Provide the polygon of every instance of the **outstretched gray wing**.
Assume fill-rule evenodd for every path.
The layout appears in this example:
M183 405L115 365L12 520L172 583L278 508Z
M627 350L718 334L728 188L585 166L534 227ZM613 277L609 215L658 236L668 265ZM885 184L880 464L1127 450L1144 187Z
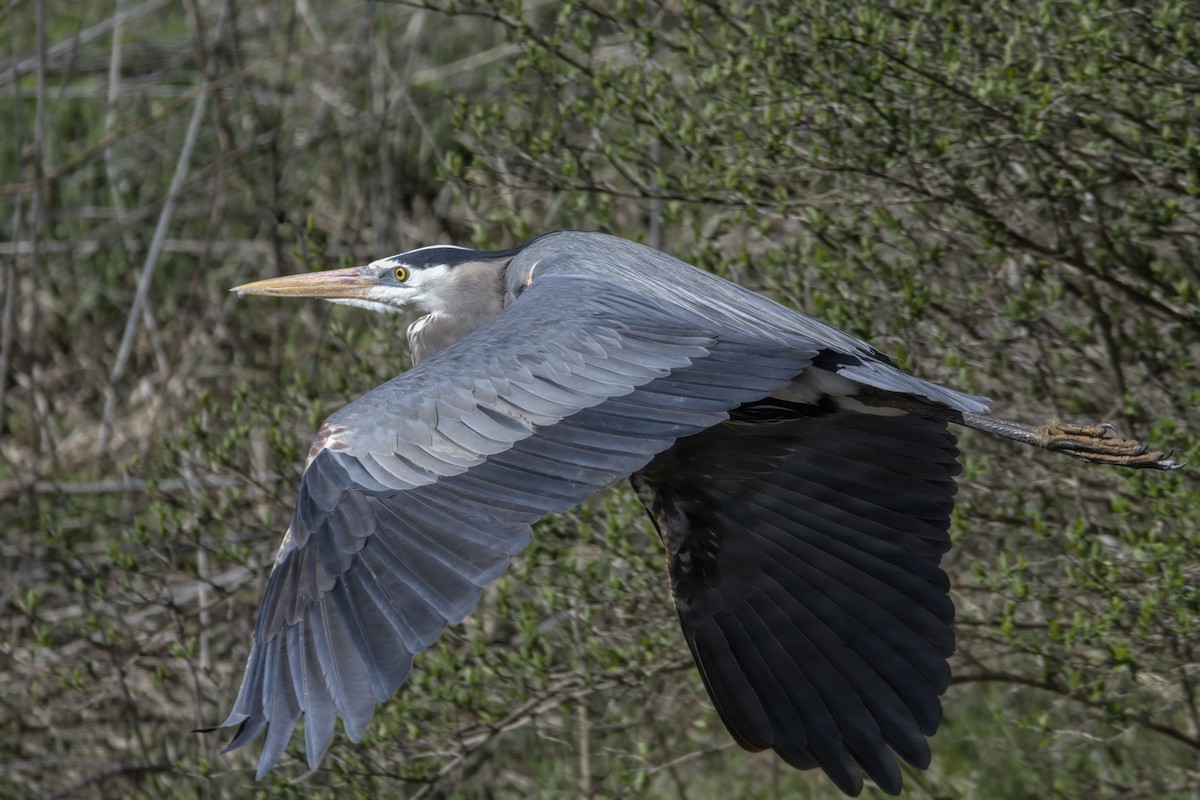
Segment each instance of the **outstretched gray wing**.
M548 512L565 510L639 469L676 441L727 419L730 410L786 385L809 365L821 347L801 336L776 335L765 342L744 331L722 329L690 311L653 305L590 280L549 275L534 282L505 312L455 344L333 414L320 430L301 483L297 507L261 603L246 671L234 708L220 727L240 726L228 749L240 747L267 731L258 771L260 777L280 758L302 713L309 764L315 767L330 743L338 713L351 739L361 738L375 706L401 686L416 653L432 644L447 624L462 620L531 536L530 526Z

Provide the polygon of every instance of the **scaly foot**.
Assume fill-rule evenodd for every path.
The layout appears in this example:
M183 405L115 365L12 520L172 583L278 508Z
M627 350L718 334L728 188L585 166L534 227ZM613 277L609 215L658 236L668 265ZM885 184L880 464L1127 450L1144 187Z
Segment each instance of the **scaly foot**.
M1139 442L1119 437L1115 426L1107 423L1096 425L1086 425L1058 422L1053 422L1038 429L1040 446L1092 463L1114 464L1128 467L1170 470L1179 468L1182 464L1175 461L1171 453L1150 450Z

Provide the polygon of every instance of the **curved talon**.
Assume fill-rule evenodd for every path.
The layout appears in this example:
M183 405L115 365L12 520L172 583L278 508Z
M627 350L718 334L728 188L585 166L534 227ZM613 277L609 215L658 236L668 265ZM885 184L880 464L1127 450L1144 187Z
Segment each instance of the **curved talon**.
M1180 469L1188 463L1187 461L1176 461L1175 456L1175 451L1171 449L1160 461L1159 469L1170 470Z

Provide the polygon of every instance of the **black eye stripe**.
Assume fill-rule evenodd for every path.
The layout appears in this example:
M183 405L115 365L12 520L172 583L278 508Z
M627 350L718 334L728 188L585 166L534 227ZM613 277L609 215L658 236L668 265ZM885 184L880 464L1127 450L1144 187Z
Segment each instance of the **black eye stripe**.
M435 245L398 254L383 260L393 263L401 262L410 270L423 270L438 267L445 267L451 269L460 264L483 259L487 260L515 255L521 248L498 251L482 251L446 245Z

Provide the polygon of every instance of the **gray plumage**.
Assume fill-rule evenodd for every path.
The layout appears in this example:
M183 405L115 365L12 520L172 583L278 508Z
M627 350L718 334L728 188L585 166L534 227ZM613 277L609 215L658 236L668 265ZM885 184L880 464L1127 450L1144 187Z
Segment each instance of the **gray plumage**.
M917 767L927 766L954 643L947 577L941 570L958 467L947 419L1083 457L1114 462L1107 449L1076 432L1068 444L1032 440L1041 431L986 417L987 401L906 375L864 342L650 248L602 234L560 231L511 251L484 253L449 247L424 248L357 268L248 284L241 293L321 297L386 312L416 305L427 314L409 329L416 366L329 416L310 451L296 508L263 597L246 672L233 709L220 727L238 726L230 750L266 733L258 777L279 760L302 713L309 765L316 768L331 740L338 714L355 742L364 734L375 705L397 691L417 654L470 612L484 590L531 539L531 526L546 513L565 510L630 475L667 548L668 571L683 632L715 706L739 745L773 750L796 768L822 767L847 794L860 792L864 773L890 794L902 787L893 752ZM1141 449L1129 466L1174 466L1167 458Z

